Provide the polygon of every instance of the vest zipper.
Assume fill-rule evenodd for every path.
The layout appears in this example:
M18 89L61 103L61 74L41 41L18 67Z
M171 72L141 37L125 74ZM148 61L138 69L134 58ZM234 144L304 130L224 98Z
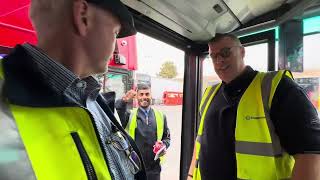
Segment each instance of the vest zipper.
M90 111L85 107L82 107L88 114L89 115L91 120L92 120L93 126L97 135L98 135L97 138L101 147L102 152L106 152L104 154L106 162L107 162L107 166L109 170L111 178L112 179L116 179L116 178L110 166L111 164L115 164L116 167L119 175L121 178L121 180L125 180L126 178L124 174L124 169L120 166L119 162L115 159L116 156L112 149L109 147L109 143L111 143L111 141L107 140L104 141L105 145L105 149L103 143L101 142L102 140L99 134L100 134L96 126L96 123L94 118ZM108 159L107 154L108 153L110 153L110 159ZM112 161L114 162L109 162Z
M114 157L116 157L115 153L114 152L109 145L111 144L111 140L109 139L107 139L106 142L107 145L106 146L109 152L110 152L113 159L113 162L114 160L117 167L118 171L119 169L119 174L123 180L126 179L124 175L124 171L122 167L121 166L117 160L116 162Z
M83 163L88 179L89 180L97 180L97 177L95 171L88 155L85 149L77 132L72 132L71 135L77 148Z

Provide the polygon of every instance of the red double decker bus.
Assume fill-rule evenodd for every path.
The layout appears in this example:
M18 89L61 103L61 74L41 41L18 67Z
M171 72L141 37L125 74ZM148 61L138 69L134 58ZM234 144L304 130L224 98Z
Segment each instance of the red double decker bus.
M10 52L13 47L17 44L21 44L25 43L36 44L37 42L36 33L29 19L28 12L30 0L15 0L14 3L11 1L1 1L0 16L0 59ZM102 85L102 92L112 91L116 91L116 98L122 97L127 91L133 88L133 73L137 68L137 57L136 40L136 36L131 36L129 37L117 39L117 43L113 58L109 61L108 68L108 73L100 75L96 75Z

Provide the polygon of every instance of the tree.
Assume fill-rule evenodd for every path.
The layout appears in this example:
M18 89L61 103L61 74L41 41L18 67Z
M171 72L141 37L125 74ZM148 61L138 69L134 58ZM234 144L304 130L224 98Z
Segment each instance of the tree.
M168 78L171 79L176 77L177 75L177 70L176 66L173 61L169 61L171 60L164 62L161 67L160 70L160 71L157 75L164 78Z

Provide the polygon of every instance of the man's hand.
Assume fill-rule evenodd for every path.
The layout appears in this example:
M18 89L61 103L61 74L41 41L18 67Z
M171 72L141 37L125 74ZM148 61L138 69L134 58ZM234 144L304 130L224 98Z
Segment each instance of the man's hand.
M192 158L191 163L189 169L187 180L191 180L194 178L188 175L191 175L193 176L194 169L196 165L196 146L194 146L194 149Z
M295 160L295 165L293 171L293 173L291 179L294 180L302 180L300 179L307 180L319 180L320 178L320 171L319 173L320 165L320 155L318 154L298 154L294 156Z
M126 102L127 102L132 99L135 98L136 94L137 94L136 91L132 90L130 90L125 94L126 95L122 97L122 100Z
M167 151L165 146L166 146L162 141L158 141L154 144L156 145L153 145L153 152L156 154L161 148L165 147L165 150L161 152L163 153L160 154L160 157L166 154L166 150Z

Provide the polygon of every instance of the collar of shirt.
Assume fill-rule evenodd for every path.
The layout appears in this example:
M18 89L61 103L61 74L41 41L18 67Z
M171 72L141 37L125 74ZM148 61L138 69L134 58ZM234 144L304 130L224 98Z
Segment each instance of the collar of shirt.
M141 110L145 115L147 117L151 108L150 109L150 105L149 107L145 108L140 107Z
M236 97L240 95L244 92L251 82L256 75L257 73L257 71L253 70L250 66L246 66L245 70L236 78L230 82L231 83L225 84L223 81L223 90L228 96L232 97Z
M53 60L40 49L36 47L29 44L24 44L23 46L26 50L33 58L38 67L39 72L41 73L49 87L58 93L64 95L79 103L83 105L84 101L90 93L98 93L101 87L98 82L94 77L90 76L86 78L81 79L68 69L59 63Z

